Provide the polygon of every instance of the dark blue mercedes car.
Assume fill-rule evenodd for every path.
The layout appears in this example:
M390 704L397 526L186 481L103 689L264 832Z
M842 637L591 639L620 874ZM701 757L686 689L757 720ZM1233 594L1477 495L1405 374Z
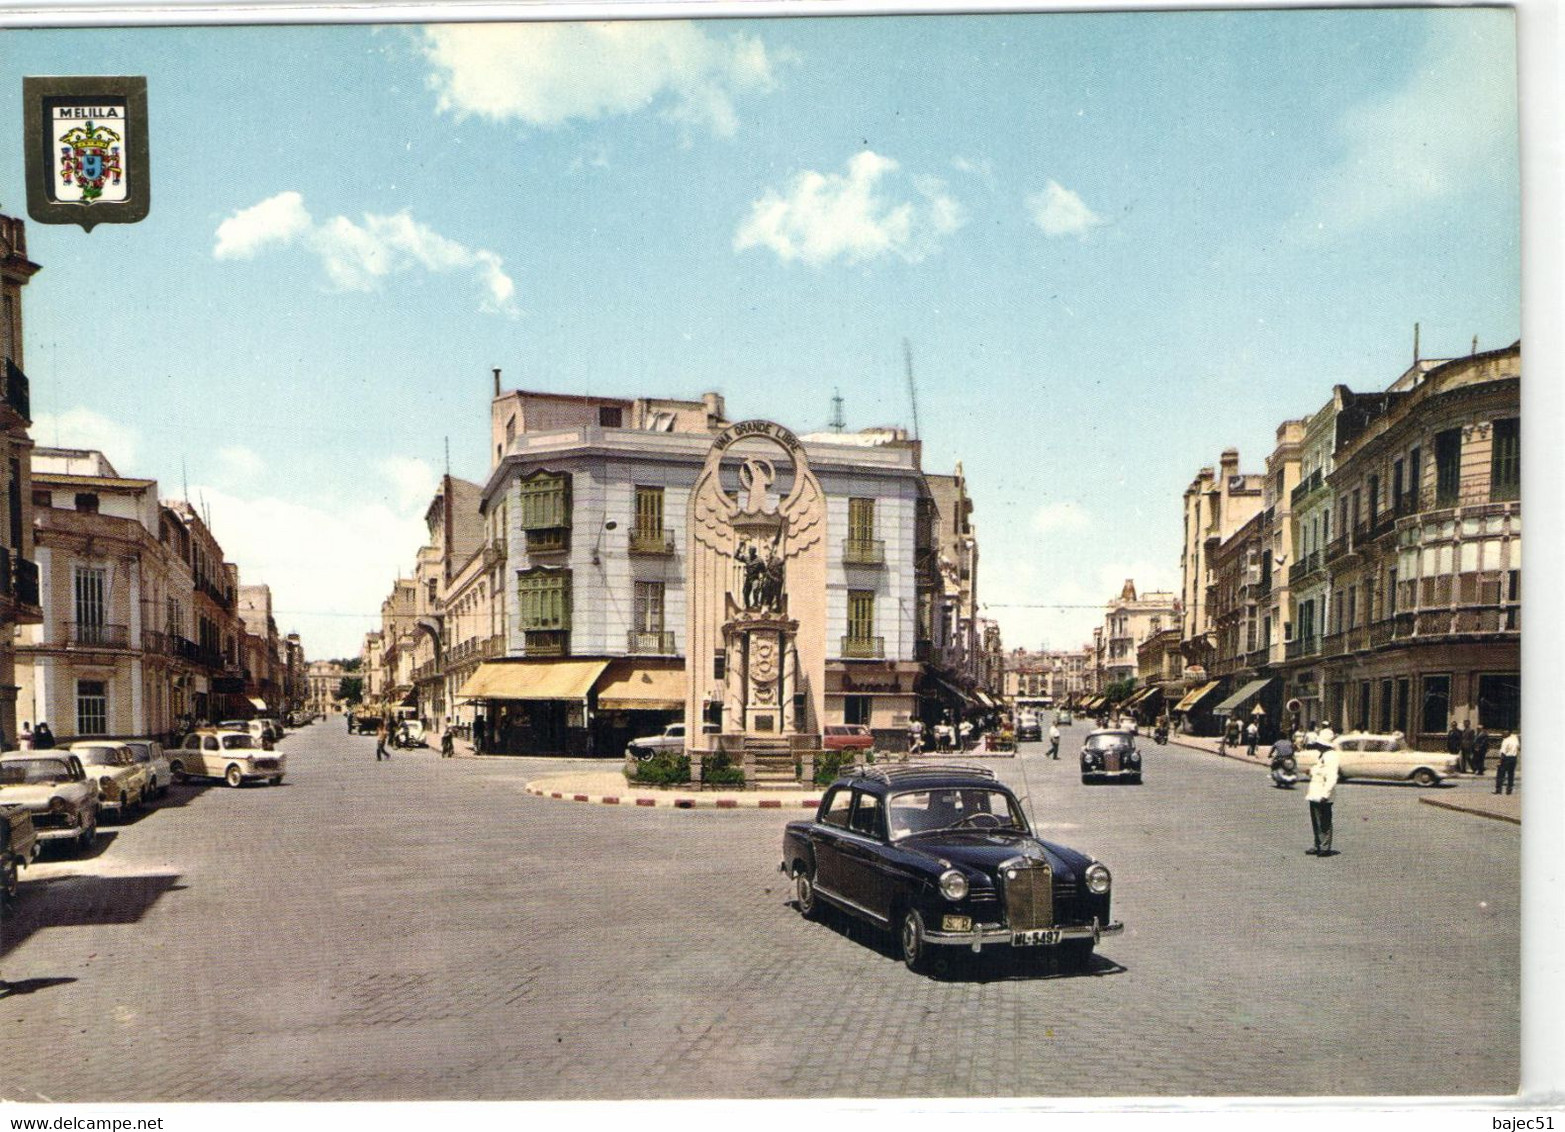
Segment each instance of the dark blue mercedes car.
M908 968L924 971L940 949L966 949L974 953L996 948L1033 953L1045 948L1074 963L1084 963L1101 937L1124 930L1110 915L1111 876L1106 866L1075 850L1034 837L1017 797L986 768L946 765L856 768L840 777L826 790L814 819L787 824L780 868L792 878L796 907L807 919L815 919L827 905L894 933Z

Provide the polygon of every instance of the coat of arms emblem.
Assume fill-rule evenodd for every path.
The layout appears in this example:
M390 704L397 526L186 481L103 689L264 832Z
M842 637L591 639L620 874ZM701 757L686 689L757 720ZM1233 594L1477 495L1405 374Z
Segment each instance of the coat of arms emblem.
M24 91L29 215L43 223L76 223L88 230L100 222L134 222L146 216L149 206L149 175L145 78L137 77L100 77L24 78Z

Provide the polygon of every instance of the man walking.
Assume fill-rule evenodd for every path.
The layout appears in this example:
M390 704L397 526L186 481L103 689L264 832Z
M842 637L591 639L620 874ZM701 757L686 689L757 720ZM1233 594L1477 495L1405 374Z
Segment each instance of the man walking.
M376 732L376 761L389 760L390 755L386 747L387 729L387 724L382 722Z
M1473 758L1475 773L1481 777L1485 774L1487 754L1491 744L1491 737L1484 727L1480 724L1473 737Z
M1475 734L1469 721L1464 721L1461 736L1461 759L1470 773L1476 771L1475 747Z
M1331 746L1317 745L1317 759L1311 769L1307 799L1309 804L1315 848L1307 852L1321 857L1334 855L1332 848L1332 810L1334 790L1339 776L1340 762L1338 752Z
M1447 742L1448 754L1458 757L1458 771L1465 773L1468 769L1465 761L1462 757L1462 731L1454 719L1447 735Z
M1500 795L1502 782L1504 786L1504 793L1508 795L1513 793L1516 769L1519 757L1519 736L1513 731L1509 731L1501 742L1499 750L1499 756L1494 793Z
M1059 749L1061 738L1061 734L1057 722L1051 724L1049 732L1050 747L1046 756L1057 761L1059 757Z
M1248 757L1252 759L1256 758L1256 753L1259 737L1259 729L1253 717L1246 727L1247 751Z

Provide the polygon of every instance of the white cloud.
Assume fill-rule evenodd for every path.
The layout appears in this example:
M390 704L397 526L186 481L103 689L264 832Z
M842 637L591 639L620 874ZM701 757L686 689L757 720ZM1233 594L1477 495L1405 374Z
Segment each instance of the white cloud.
M656 103L663 117L683 125L704 127L719 136L732 136L737 128L735 95L768 92L775 86L771 59L760 39L740 33L718 38L694 23L677 21L623 21L611 23L562 23L438 25L424 29L422 47L433 69L429 79L441 110L498 121L519 120L548 129L566 122L637 113Z
M1043 192L1031 194L1026 201L1032 221L1049 237L1072 236L1084 237L1091 229L1104 223L1103 219L1092 211L1077 193L1050 179Z
M1414 216L1428 203L1457 197L1484 184L1501 184L1516 177L1517 116L1512 13L1496 9L1480 19L1473 13L1456 22L1431 17L1432 30L1419 64L1401 88L1349 111L1338 125L1345 152L1341 160L1323 172L1311 209L1295 220L1295 227L1307 232L1348 231L1387 217Z
M1064 501L1044 504L1037 508L1032 515L1031 524L1034 531L1043 534L1050 534L1085 529L1090 525L1090 518L1086 510L1075 502Z
M377 470L391 491L391 504L399 510L417 509L420 515L433 496L437 486L438 478L433 468L421 458L401 456L385 457L376 464Z
M956 171L978 178L992 186L996 183L992 161L987 158L971 158L958 155L952 158L951 165Z
M245 481L253 478L265 470L265 462L254 450L242 445L220 447L216 454L222 474L227 480Z
M406 572L427 535L422 519L423 507L393 507L382 504L330 506L269 496L255 497L208 485L192 485L190 497L203 503L226 559L238 564L243 584L265 583L271 587L280 632L298 631L310 659L357 654L364 632L378 623L379 606L399 572Z
M481 290L480 310L515 316L515 286L498 254L486 249L473 249L443 236L413 218L406 210L390 215L366 213L361 224L341 215L315 223L297 192L283 192L229 218L218 227L215 259L251 258L264 249L298 243L316 255L333 287L345 291L374 291L387 277L419 269L435 273L468 272L476 278Z
M251 258L269 245L287 245L311 228L312 221L299 192L286 191L237 212L219 225L213 256L218 260Z
M121 424L85 407L76 407L59 414L41 413L34 417L30 435L38 445L97 450L103 452L122 475L136 475L133 469L140 446L140 433L135 428Z
M808 171L796 175L783 194L771 189L752 205L750 216L739 226L734 238L735 252L755 247L769 248L785 261L801 260L816 267L840 258L854 264L890 254L916 263L939 249L941 239L965 224L965 212L940 179L921 175L911 179L912 189L921 200L895 199L881 189L884 181L895 178L900 165L893 159L866 150L849 159L846 173L839 175Z

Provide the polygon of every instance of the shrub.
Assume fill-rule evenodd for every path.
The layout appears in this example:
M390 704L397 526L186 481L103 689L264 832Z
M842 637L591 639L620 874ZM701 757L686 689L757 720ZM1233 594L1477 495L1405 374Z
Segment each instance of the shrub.
M634 768L627 768L627 778L631 781L652 785L675 785L690 782L690 759L684 752L660 751L649 758L635 764Z
M856 753L848 751L823 751L816 759L814 781L816 785L824 786L829 785L836 779L844 766L853 764L856 760Z
M714 785L742 785L745 779L742 767L734 765L726 752L719 751L702 759L702 783Z

